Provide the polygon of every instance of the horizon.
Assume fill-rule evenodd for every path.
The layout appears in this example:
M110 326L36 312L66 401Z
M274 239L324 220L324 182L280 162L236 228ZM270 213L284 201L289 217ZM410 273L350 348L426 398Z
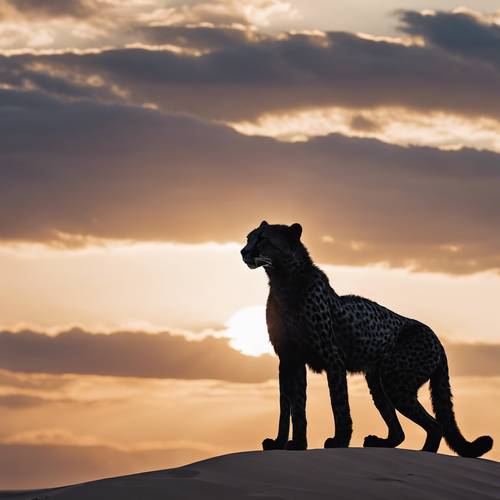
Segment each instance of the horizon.
M500 294L500 111L500 9L490 0L461 3L447 0L396 2L301 0L70 0L0 0L0 399L0 490L56 486L100 477L170 467L229 452L260 449L262 438L272 434L278 418L277 359L267 336L265 309L268 287L264 270L248 270L239 253L248 232L265 221L303 226L302 241L337 293L361 295L430 326L444 343L449 357L457 420L467 439L487 434L500 441L500 319L497 311ZM364 435L384 431L363 377L351 374L349 384L354 426L353 446L361 446ZM309 374L310 447L320 447L333 428L325 375ZM419 449L424 432L402 417L407 439L401 447ZM500 460L497 443L484 458ZM418 393L429 410L427 385ZM41 460L40 473L28 473ZM442 443L440 453L453 453Z

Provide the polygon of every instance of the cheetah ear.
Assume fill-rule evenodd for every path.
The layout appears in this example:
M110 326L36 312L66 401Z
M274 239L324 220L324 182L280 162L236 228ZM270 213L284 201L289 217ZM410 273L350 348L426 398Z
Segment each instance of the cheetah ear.
M260 225L259 227L263 227L268 225L267 221L263 220Z
M300 239L302 232L302 226L298 223L294 223L289 227L290 233L294 239L298 241Z

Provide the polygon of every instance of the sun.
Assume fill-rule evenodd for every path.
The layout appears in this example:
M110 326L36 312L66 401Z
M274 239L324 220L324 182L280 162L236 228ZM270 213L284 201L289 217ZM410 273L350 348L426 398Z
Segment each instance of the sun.
M227 329L223 334L223 336L230 339L230 346L246 355L258 356L267 353L273 353L272 345L269 340L265 318L265 307L261 306L249 306L239 310L233 314L225 324Z

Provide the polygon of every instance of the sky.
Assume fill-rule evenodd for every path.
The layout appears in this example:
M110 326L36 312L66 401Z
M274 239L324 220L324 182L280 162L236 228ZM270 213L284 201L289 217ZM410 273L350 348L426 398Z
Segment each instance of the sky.
M264 318L267 282L264 272L246 269L238 254L248 232L263 221L303 224L303 240L337 292L364 295L400 313L428 323L438 334L448 350L458 421L469 439L485 433L500 439L500 317L500 231L500 13L497 2L325 0L124 0L0 0L0 421L0 489L54 486L101 477L174 466L223 453L259 448L262 439L274 433L278 415L277 361L268 342ZM325 377L309 375L309 445L317 448L333 433ZM364 435L385 432L362 378L354 375L349 381L354 421L353 446L360 446ZM424 438L420 430L402 418L409 448L420 448ZM497 446L486 457L500 460ZM426 387L421 398L428 405Z

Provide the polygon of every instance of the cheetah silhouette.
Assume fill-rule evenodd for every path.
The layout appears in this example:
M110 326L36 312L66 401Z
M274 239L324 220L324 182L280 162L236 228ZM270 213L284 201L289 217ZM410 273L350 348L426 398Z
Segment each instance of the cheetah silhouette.
M262 444L264 450L279 449L302 450L307 448L306 422L306 364L315 372L326 372L335 424L335 436L327 439L324 444L325 448L348 447L352 433L352 423L349 406L346 377L347 372L364 373L373 400L388 428L387 439L369 435L364 440L364 447L395 447L402 443L405 437L395 410L422 427L427 433L423 451L436 452L443 436L451 450L464 457L478 457L492 449L493 441L490 436L482 436L471 442L467 441L460 432L454 416L446 355L443 347L433 330L420 322L400 315L370 300L354 295L339 296L332 288L327 277L312 261L307 250L300 240L303 228L296 223L290 226L269 224L264 220L260 226L249 233L246 245L241 251L244 262L252 269L264 267L269 279L269 294L267 302L266 318L270 340L279 359L280 413L277 437L265 439ZM429 379L432 404L436 418L432 417L417 400L417 391ZM292 422L292 439L289 441L290 415Z

